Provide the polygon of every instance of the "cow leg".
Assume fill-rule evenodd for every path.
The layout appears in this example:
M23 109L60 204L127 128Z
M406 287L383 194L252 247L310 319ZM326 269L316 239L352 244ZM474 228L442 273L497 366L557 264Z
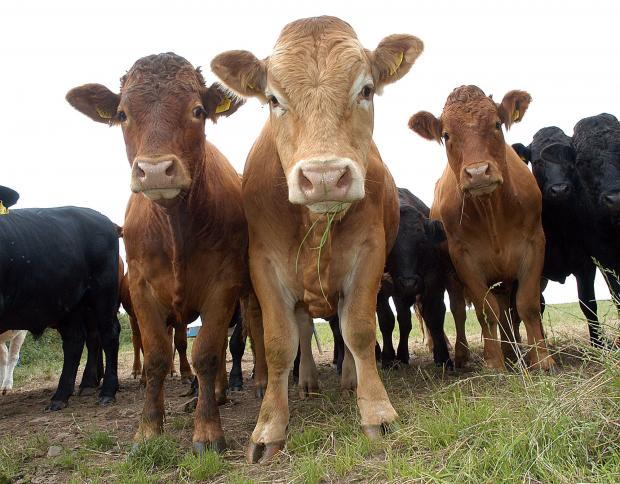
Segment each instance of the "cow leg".
M339 303L339 314L343 338L352 355L355 365L357 380L357 401L361 416L361 424L364 432L370 439L379 438L383 430L396 419L397 415L389 400L387 393L378 373L374 351L376 340L376 320L375 315L376 299L383 267L383 260L372 253L360 253L358 265L353 269L351 286L344 288L344 296ZM381 249L377 248L375 254L381 253Z
M463 292L463 288L460 282L456 280L454 276L448 276L447 288L450 304L450 310L454 318L456 331L455 358L454 364L456 368L463 368L470 357L469 347L467 340L465 327L466 321L466 306Z
M231 391L243 391L242 359L245 348L246 339L243 335L241 318L239 317L237 322L234 327L233 332L230 338L229 345L230 352L232 356L232 367L230 372L228 386Z
M293 363L292 375L293 379L293 382L296 386L299 382L299 370L301 359L301 344L298 348L297 353L295 359Z
M300 348L301 352L300 359L299 382L299 392L300 398L304 399L313 394L317 394L319 390L318 379L318 373L312 351L312 347L311 343L314 329L314 324L312 319L307 312L298 308L295 312L295 317L299 330Z
M5 391L5 379L7 378L8 362L8 357L9 351L4 341L0 341L0 389L4 395Z
M102 351L99 333L98 333L96 320L88 310L84 316L86 325L86 336L87 360L79 387L78 395L90 395L94 394L96 389L100 383L103 371Z
M346 392L353 391L357 390L357 376L354 358L351 352L346 344L344 344L344 354L342 368L340 385L341 389Z
M135 379L142 374L142 365L141 360L142 346L140 330L136 317L129 316L129 320L131 328L132 334L132 342L134 353L133 365L131 374L134 380Z
M169 319L168 321L167 332L168 336L169 344L172 350L171 356L170 371L170 376L173 377L177 374L174 362L175 358L175 354L176 350L174 340L174 328Z
M0 342L0 392L4 395L13 388L13 378L14 370L19 359L20 350L27 335L27 330L19 330L21 331L16 331L9 344L8 354L4 342ZM4 366L6 369L3 376L2 367L3 358L2 354L4 350Z
M299 344L299 331L294 310L296 299L280 283L271 263L267 260L250 259L253 284L263 312L264 340L269 379L256 426L252 434L246 455L248 462L252 463L268 461L284 447L286 431L289 420L288 391L288 379Z
M80 309L75 309L66 319L60 322L58 329L62 339L63 353L63 366L57 389L50 403L45 410L54 411L65 408L68 404L69 397L74 393L75 381L79 364L85 341L85 330L82 320L82 313Z
M495 294L495 295L499 308L499 325L502 351L504 358L514 363L518 362L518 351L516 339L514 332L513 322L510 307L510 294L505 292Z
M239 298L238 291L234 288L218 286L208 296L204 302L201 311L201 317L203 324L193 345L192 354L193 366L199 381L199 391L195 415L195 428L193 436L193 444L195 452L202 453L207 446L218 452L225 450L226 444L223 432L217 400L225 399L226 380L225 365L225 352L227 340L228 327Z
M410 334L412 327L411 305L404 299L396 295L393 298L396 308L399 327L400 338L397 350L397 358L402 364L409 365L410 357L408 343Z
M594 283L596 271L596 266L590 262L585 265L582 271L575 273L577 284L577 288L580 307L588 323L589 334L591 344L596 347L603 347L603 342L601 338L600 324L597 315L597 306L594 289Z
M544 247L533 246L524 257L516 295L516 303L518 314L523 320L526 328L529 350L528 356L532 367L551 371L555 366L555 362L548 352L542 329L540 306L540 275L542 271L544 252Z
M179 360L181 379L183 383L190 383L193 379L193 374L187 356L187 330L185 325L181 324L182 325L175 325L174 332L174 344L179 356Z
M427 295L422 304L421 312L426 328L428 329L433 346L433 358L436 366L444 366L452 370L453 364L449 352L447 344L447 339L444 330L444 321L446 309L443 299L443 291L439 291L435 294Z
M158 435L163 431L164 413L164 397L163 388L165 378L169 372L172 359L172 349L168 333L166 309L149 294L149 290L144 281L134 288L134 284L130 287L134 305L134 310L140 325L144 355L144 363L143 367L146 377L144 404L139 426L134 440L138 442Z
M254 356L254 370L253 374L255 391L256 396L260 398L264 396L267 385L267 366L265 350L263 323L263 318L259 302L254 291L251 291L240 300L243 320L249 336L252 349Z
M395 324L395 319L389 304L389 298L384 292L380 290L377 296L376 309L377 317L380 330L382 334L383 344L383 348L381 354L381 362L383 368L393 367L396 355L393 344L392 337Z
M338 374L341 375L342 373L343 362L345 353L344 345L344 341L340 329L340 325L339 320L337 316L331 317L328 321L333 335L334 343L334 358L333 363L336 369Z

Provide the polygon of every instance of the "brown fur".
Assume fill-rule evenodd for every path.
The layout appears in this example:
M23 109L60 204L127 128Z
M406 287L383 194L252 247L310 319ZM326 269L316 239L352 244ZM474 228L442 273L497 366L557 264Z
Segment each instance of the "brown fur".
M286 114L278 115L273 104L271 116L249 154L243 176L243 199L250 232L250 266L252 281L264 313L265 346L269 371L269 384L248 452L249 461L268 460L283 444L289 417L287 386L288 375L301 339L300 390L303 396L318 386L311 355L304 353L304 342L309 341L311 317L326 317L339 312L345 341L349 349L343 372L343 386L352 389L356 386L363 427L369 436L378 437L381 424L391 423L396 416L378 375L374 356L376 298L387 254L397 233L399 211L396 187L372 140L373 106L365 110L352 89L361 73L371 76L375 91L406 74L422 49L422 42L413 36L401 35L387 37L373 53L363 48L350 25L332 16L297 20L284 28L270 57L261 61L247 51L232 51L221 54L212 61L212 69L232 91L266 100L265 88L277 90ZM326 239L326 214L310 211L304 204L294 205L289 200L289 176L299 160L325 157L327 153L354 161L363 175L364 197L348 204L336 217ZM316 249L322 238L325 242L320 252ZM351 366L353 353L357 366Z
M240 178L225 158L204 136L204 118L217 118L211 96L221 97L225 92L218 87L206 88L201 74L184 59L172 53L140 58L123 78L120 94L108 93L108 98L116 96L118 111L112 120L122 126L133 179L136 175L136 160L176 157L184 177L181 193L172 200L153 201L140 193L132 194L128 203L123 231L127 256L129 286L134 312L140 325L147 382L144 408L136 440L147 438L162 432L164 415L163 382L172 362L172 348L168 329L173 324L183 328L200 313L204 325L193 346L192 360L200 385L193 440L198 447L210 443L221 449L224 441L216 400L223 400L226 383L223 356L229 322L239 297L249 290L247 272L247 228L242 206ZM67 98L75 107L91 117L97 110L94 105L102 96L93 97L92 92L105 92L106 88L89 86L71 90ZM193 113L196 106L204 107L204 117L197 118ZM257 384L264 384L267 375L257 373ZM257 349L263 345L257 330ZM236 109L237 103L232 99L231 109Z
M533 366L550 368L554 363L547 350L541 327L539 298L545 241L541 223L541 196L533 176L511 147L506 144L501 129L497 129L497 124L508 126L513 122L520 121L530 102L530 95L521 91L512 91L507 94L501 104L497 105L476 86L463 86L451 92L439 120L426 112L415 114L410 121L410 127L426 139L438 139L438 131L445 140L448 164L436 186L431 216L443 222L447 236L447 249L458 276L474 305L483 330L486 364L497 369L504 368L503 353L512 353L511 343L519 336L513 334L509 319L511 310L516 309L510 300L511 291L516 283L516 308L526 324L528 342L531 346L530 361ZM467 168L478 167L482 163L488 164L488 179L496 186L491 192L486 185L482 190L468 179ZM461 335L457 340L457 350L466 347L463 328L456 328ZM497 329L499 323L503 339L508 341L500 347ZM461 297L462 312L464 311L465 299Z

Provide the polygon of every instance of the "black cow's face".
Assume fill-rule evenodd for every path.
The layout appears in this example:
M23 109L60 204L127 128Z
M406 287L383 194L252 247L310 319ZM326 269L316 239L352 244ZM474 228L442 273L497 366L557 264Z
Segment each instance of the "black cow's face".
M541 150L532 150L533 154L531 161L533 173L536 179L545 201L556 204L561 204L566 202L571 199L575 192L574 173L574 165L573 161L565 156L545 157L541 157Z
M606 152L598 152L596 157L589 156L589 153L577 153L576 162L576 168L579 175L583 180L592 202L604 211L613 215L620 215L620 152L604 151Z
M400 206L400 223L397 237L387 262L387 268L392 277L396 289L402 294L409 297L413 297L424 290L423 279L423 264L432 257L432 251L436 245L445 240L445 233L441 222L427 219L413 207L407 206Z

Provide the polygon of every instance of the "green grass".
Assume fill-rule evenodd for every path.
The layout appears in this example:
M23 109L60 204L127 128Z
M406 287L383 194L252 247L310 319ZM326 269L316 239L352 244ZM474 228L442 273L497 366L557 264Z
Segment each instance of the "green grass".
M360 432L356 397L340 394L336 374L326 365L332 350L332 336L327 324L316 325L324 353L323 364L319 368L322 393L318 397L301 401L294 396L290 398L291 418L285 452L270 465L246 466L241 449L234 449L222 456L209 452L197 457L191 453L192 416L175 413L166 420L166 434L146 442L133 451L116 430L95 427L85 430L78 449L65 449L60 456L46 463L48 436L44 433L22 442L8 436L0 441L0 483L15 481L33 469L50 466L74 482L265 482L269 481L304 482L380 481L385 482L620 482L620 351L595 350L588 345L586 324L577 304L548 306L544 319L545 330L561 369L554 375L517 370L499 374L481 369L480 327L473 312L469 310L466 328L475 357L468 371L447 375L433 366L416 322L412 331L413 362L411 367L380 372L392 402L400 417L397 425L379 442L371 442ZM37 376L49 368L36 362L35 354L54 356L55 332L49 331L40 342L30 342L30 360L24 359L23 371ZM599 314L609 336L618 334L618 320L611 302L599 302ZM130 334L124 321L122 352L131 351ZM446 319L446 333L454 342L454 327L450 313ZM223 422L230 443L231 438L230 419ZM108 460L101 464L102 452Z

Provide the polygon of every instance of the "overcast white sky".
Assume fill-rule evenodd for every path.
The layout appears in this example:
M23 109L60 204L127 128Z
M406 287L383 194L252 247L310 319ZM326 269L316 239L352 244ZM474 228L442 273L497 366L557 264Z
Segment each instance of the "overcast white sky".
M526 89L534 99L522 122L507 133L507 141L529 143L534 133L543 126L557 125L571 135L574 124L583 117L604 112L620 115L620 42L619 37L620 1L415 1L343 2L316 0L304 2L263 0L255 2L166 1L42 2L3 0L0 4L1 99L0 134L2 145L0 184L16 188L22 196L17 207L72 205L93 207L121 225L129 192L130 173L120 129L94 123L70 107L63 98L70 88L88 82L98 82L118 91L119 79L139 57L171 50L202 67L208 83L216 80L208 67L213 56L228 49L249 49L259 58L268 56L283 25L298 18L326 14L335 15L351 23L365 47L373 49L384 36L394 33L410 33L424 40L425 50L408 75L375 99L375 140L398 185L407 188L431 205L435 183L445 164L444 149L409 132L406 121L418 110L428 110L438 115L450 90L462 84L476 84L499 100L509 89ZM232 116L206 128L207 136L227 157L240 172L250 147L269 113L254 99ZM545 294L549 302L576 301L575 283L572 279L564 286L552 283ZM610 297L599 275L597 282L597 298Z

